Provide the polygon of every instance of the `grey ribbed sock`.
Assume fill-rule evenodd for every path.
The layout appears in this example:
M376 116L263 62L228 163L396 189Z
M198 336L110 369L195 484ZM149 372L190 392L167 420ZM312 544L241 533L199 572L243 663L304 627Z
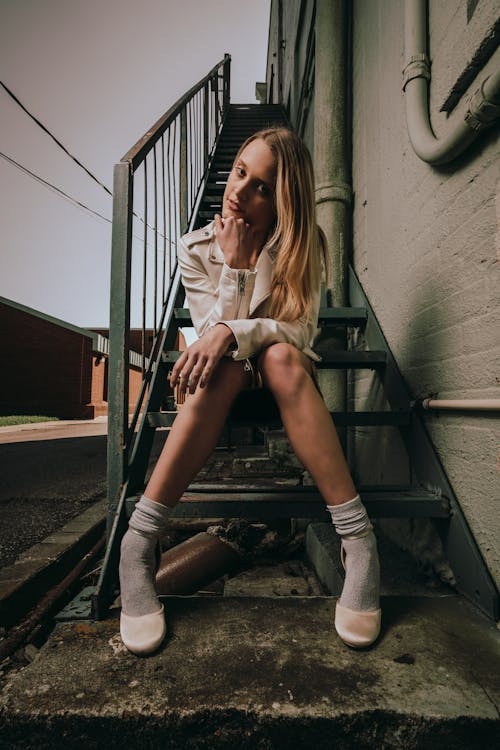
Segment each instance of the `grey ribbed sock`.
M371 611L379 608L380 572L376 541L369 518L358 494L354 499L339 505L327 507L331 514L333 523L337 532L341 537L342 545L345 551L346 557L345 563L346 571L344 586L339 601L340 605L355 611Z
M140 616L157 612L161 606L158 600L155 587L156 562L155 555L157 540L171 512L170 508L142 496L136 505L129 522L129 528L122 540L119 570L122 609L125 614L132 616Z

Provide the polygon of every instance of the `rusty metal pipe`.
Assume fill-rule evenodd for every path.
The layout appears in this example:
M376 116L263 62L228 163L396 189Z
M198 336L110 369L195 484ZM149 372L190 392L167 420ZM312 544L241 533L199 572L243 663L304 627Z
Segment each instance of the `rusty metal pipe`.
M104 548L106 539L104 534L99 540L71 571L54 587L47 592L28 616L21 624L15 627L12 631L0 644L0 663L14 652L49 612L68 588L81 574L84 570Z
M157 593L161 595L184 594L191 594L225 574L237 569L241 563L241 558L233 548L219 538L205 532L201 532L169 550L162 555L159 569L156 578Z

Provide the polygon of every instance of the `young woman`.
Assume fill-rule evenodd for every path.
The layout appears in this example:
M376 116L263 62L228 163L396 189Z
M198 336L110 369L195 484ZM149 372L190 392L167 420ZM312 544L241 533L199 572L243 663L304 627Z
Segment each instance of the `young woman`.
M178 415L149 482L132 515L121 546L120 576L122 605L121 638L128 649L140 655L153 652L166 635L165 615L154 588L156 543L170 511L213 451L234 398L244 389L265 386L274 394L288 438L298 457L311 474L326 503L342 542L342 557L346 573L344 588L336 606L335 627L343 642L356 648L374 643L380 631L379 566L373 529L352 481L333 422L317 387L311 346L316 335L322 265L326 268L326 239L316 223L312 157L299 137L287 128L279 127L259 131L244 142L236 157L224 193L222 211L207 227L187 234L179 242L178 257L190 312L199 337L181 356L171 372L170 385L190 394Z

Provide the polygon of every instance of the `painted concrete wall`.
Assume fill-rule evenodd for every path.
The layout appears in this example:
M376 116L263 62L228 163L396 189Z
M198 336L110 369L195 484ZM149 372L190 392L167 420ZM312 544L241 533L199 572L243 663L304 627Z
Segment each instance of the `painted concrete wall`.
M281 2L273 1L271 7L266 79L268 90L268 102L279 103L280 75L281 79L282 102L286 109L290 121L306 143L312 155L314 151L313 131L314 127L314 68L315 4L314 0L289 0Z
M404 3L399 0L354 0L353 9L353 186L354 190L353 245L354 266L414 398L436 395L440 398L499 398L500 394L500 181L500 140L498 127L482 135L466 153L447 166L431 167L416 157L407 135L404 96L401 89L401 71L404 66ZM500 583L500 428L498 415L439 412L426 416L427 429L492 574ZM429 6L429 54L433 68L430 95L431 122L437 136L446 134L464 111L465 97L500 64L500 49L486 64L449 115L439 110L490 31L498 13L497 0L430 2ZM365 482L390 478L387 467L399 465L392 452L400 447L389 437L382 442L367 431L357 435L356 448ZM371 378L363 378L356 393L358 406L372 407L377 400L376 388Z
M404 52L404 2L400 0L352 0L352 162L354 199L351 259L413 397L465 398L500 397L500 249L499 128L487 132L463 155L447 166L431 167L417 158L408 139L401 71L406 63ZM425 419L429 434L497 585L500 581L500 430L498 416L475 413L438 413L427 413ZM432 66L430 97L431 122L437 136L444 135L462 117L466 98L488 74L500 66L500 49L495 52L476 75L467 75L475 55L491 46L492 31L498 12L498 0L429 0L429 54ZM292 122L314 154L314 58L309 53L315 13L315 0L272 1L267 77L268 87L274 73L271 101L278 102L279 65L281 60L282 96ZM349 430L349 462L357 485L403 483L410 479L410 462L396 428L361 428ZM363 373L350 381L350 409L382 409L387 406L377 377ZM420 539L420 547L434 543L425 528L426 539ZM447 103L456 88L459 92L451 109ZM460 93L460 81L468 83Z

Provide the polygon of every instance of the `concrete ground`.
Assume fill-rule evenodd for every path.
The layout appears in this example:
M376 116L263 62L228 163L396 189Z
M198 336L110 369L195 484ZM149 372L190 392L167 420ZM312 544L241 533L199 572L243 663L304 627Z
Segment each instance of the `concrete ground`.
M469 750L499 746L499 641L497 629L460 597L384 597L383 602L383 632L377 645L369 651L355 651L344 646L333 630L335 600L331 597L225 597L172 597L165 599L169 633L166 641L157 654L147 658L133 657L120 642L117 614L102 622L73 622L59 625L30 665L9 679L0 699L0 746L7 748L123 748L411 748Z
M367 652L350 650L337 638L333 626L335 597L322 595L326 588L338 594L342 575L334 542L327 545L321 525L309 528L306 540L322 583L307 560L264 561L207 589L204 596L165 598L169 635L156 655L140 659L130 654L120 642L117 606L104 622L78 621L58 623L40 650L32 642L23 650L23 666L0 666L0 749L115 748L300 748L360 748L477 749L498 745L500 734L499 711L500 637L495 625L445 585L429 579L406 554L381 537L383 631L377 644ZM56 507L82 481L82 497L104 478L104 467L88 440L105 440L105 435L68 436L60 423L50 438L28 439L22 444L32 452L31 488L30 512L43 509L44 487L51 488ZM25 451L14 471L14 442L5 443L10 453L4 465L22 488L31 484L19 468L28 465ZM54 475L61 483L54 493ZM18 514L18 522L22 530L24 518ZM7 507L0 495L1 511Z

